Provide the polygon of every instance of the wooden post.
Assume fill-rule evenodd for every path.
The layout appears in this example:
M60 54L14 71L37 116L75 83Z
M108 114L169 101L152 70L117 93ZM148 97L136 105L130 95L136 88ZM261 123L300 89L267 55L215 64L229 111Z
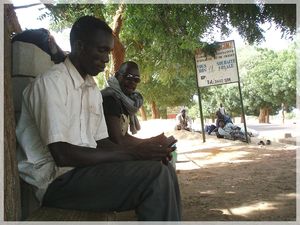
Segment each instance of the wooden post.
M147 116L146 111L144 106L142 106L139 110L139 111L141 115L142 121L146 121L147 120Z
M120 4L118 9L115 14L113 23L114 43L114 47L112 51L112 67L110 73L113 74L119 69L121 65L124 61L125 57L125 49L119 38L119 36L122 26L123 22L124 4Z
M12 96L11 73L11 50L10 33L8 27L7 20L4 20L4 221L19 221L21 218L21 204L20 187L20 183L17 165L16 152L16 139L15 126L14 109Z

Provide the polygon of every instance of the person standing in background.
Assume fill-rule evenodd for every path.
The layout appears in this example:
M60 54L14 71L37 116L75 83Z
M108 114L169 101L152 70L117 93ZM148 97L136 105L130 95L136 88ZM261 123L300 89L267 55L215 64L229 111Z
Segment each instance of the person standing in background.
M223 107L222 103L220 103L220 107L219 110L222 115L225 115L226 114L224 106Z

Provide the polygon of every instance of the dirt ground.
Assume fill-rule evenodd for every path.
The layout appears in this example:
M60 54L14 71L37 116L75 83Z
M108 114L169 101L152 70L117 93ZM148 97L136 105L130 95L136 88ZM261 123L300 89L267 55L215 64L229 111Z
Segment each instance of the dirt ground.
M182 197L183 215L183 221L296 221L296 146L272 142L271 145L258 146L259 139L253 137L250 144L237 141L219 139L214 136L206 136L206 142L203 143L201 134L196 132L178 131L173 131L165 133L168 135L173 135L179 140L177 144L177 161L176 166L180 184Z
M216 136L206 135L206 142L203 143L202 135L198 132L174 131L172 121L159 120L155 121L147 121L142 124L142 129L137 136L143 138L156 135L163 131L167 136L172 135L178 139L177 146L177 159L176 168L181 190L183 217L183 221L292 221L296 221L296 200L297 196L296 189L296 151L300 150L299 146L280 143L272 140L270 145L258 145L259 141L267 141L259 136L255 138L251 137L251 143L244 143L240 141L234 141L222 139L218 139ZM118 218L121 220L127 220L128 216Z

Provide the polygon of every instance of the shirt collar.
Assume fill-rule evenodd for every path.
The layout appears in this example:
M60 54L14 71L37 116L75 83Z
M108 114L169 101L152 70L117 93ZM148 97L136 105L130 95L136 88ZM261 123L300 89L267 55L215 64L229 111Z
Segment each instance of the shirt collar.
M75 88L77 89L84 86L96 86L96 83L92 76L88 75L87 74L86 79L83 79L82 77L69 58L70 57L67 57L64 62L66 67L73 82Z

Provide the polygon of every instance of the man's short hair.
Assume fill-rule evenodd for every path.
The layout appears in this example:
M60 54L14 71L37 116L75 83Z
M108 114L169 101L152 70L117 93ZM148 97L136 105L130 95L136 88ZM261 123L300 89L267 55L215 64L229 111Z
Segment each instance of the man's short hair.
M125 75L130 71L128 70L133 68L139 70L139 68L137 64L138 63L136 63L132 61L129 61L122 63L119 69L116 74L119 75Z
M100 30L105 31L111 34L112 34L112 30L105 21L102 20L93 16L83 16L78 19L73 25L71 29L70 36L70 40L71 48L76 40L81 40L85 41L89 40L89 37L93 36L96 30Z

